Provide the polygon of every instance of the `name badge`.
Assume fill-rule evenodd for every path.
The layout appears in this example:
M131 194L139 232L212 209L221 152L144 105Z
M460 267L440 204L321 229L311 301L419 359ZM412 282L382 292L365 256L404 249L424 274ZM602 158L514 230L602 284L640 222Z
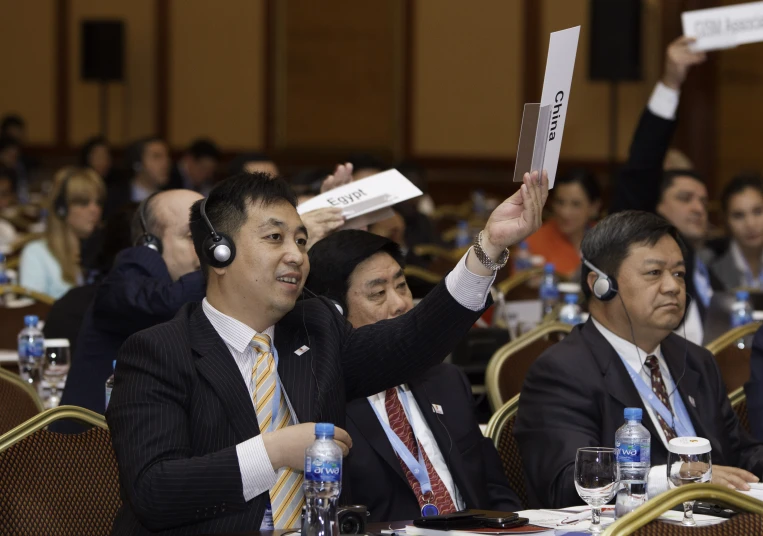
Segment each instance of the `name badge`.
M303 346L293 352L298 356L300 356L307 352L309 349L309 347L304 345Z

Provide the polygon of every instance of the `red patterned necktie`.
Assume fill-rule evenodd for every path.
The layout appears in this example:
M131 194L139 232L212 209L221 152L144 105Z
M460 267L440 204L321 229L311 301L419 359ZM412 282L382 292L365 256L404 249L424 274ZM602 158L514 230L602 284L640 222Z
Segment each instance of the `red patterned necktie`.
M651 372L651 377L652 389L655 394L668 410L672 413L672 408L660 369L659 362L656 356L651 355L646 358L645 363ZM655 411L659 423L664 433L668 443L677 436L673 428Z
M398 455L398 459L409 483L417 498L420 508L427 504L432 504L437 507L439 514L445 514L455 512L456 508L446 487L433 467L425 451L422 451L423 457L426 469L429 476L432 492L425 497L421 492L420 483ZM419 458L418 448L411 425L407 418L402 404L398 397L396 388L386 390L385 396L385 407L389 420L390 427L413 455L415 459Z

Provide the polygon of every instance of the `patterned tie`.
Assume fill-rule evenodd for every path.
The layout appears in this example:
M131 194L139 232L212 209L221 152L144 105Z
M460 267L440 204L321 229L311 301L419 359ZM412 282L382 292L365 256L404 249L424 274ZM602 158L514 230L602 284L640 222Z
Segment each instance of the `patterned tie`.
M284 396L280 396L277 416L272 416L273 400L277 378L275 360L271 352L271 341L269 336L265 334L258 334L252 340L251 344L257 355L256 362L252 372L252 380L255 384L254 399L257 417L261 433L268 431L272 418L276 419L276 430L286 427L290 420L290 412ZM270 498L274 525L275 529L296 528L304 504L303 481L303 473L287 467L278 470L277 483L270 491Z
M423 456L427 472L429 476L432 491L426 498L422 495L420 484L398 455L398 459L410 485L416 496L421 509L426 504L432 504L436 506L440 514L445 514L455 512L456 508L446 487L433 467L425 451ZM397 395L397 389L393 388L387 390L385 394L385 407L389 420L390 427L401 440L417 460L419 455L416 441L414 437L413 430L407 418L402 404Z
M672 414L672 409L668 394L664 382L657 357L653 355L649 355L646 360L645 363L651 372L651 379L653 392ZM659 414L655 412L659 423L663 431L668 443L677 436L674 430L664 420Z

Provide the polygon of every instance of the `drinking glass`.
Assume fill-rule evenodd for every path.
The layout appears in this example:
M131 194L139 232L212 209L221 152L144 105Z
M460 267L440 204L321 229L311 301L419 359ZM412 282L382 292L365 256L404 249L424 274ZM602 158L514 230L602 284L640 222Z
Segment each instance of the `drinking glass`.
M671 489L688 484L710 482L712 478L711 447L708 439L692 437L682 437L672 439L669 444L669 450L667 462L668 483ZM688 501L683 503L684 509L684 514L681 525L688 526L697 526L693 516L694 501Z
M43 364L43 378L50 386L50 395L48 399L48 406L52 408L58 406L60 402L60 397L58 389L58 384L66 378L70 365L70 352L69 341L65 339L49 339L45 341L45 356Z
M593 447L577 449L575 468L575 483L576 489L581 499L591 506L592 519L589 531L593 534L600 534L603 529L600 523L601 513L601 507L609 502L614 496L618 487L619 481L617 458L617 450L613 448Z

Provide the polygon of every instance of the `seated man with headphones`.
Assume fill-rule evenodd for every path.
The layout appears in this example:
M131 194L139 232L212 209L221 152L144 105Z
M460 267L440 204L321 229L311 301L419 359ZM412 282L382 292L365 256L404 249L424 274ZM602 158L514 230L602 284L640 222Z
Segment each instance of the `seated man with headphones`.
M482 434L474 415L471 387L464 373L454 365L443 362L408 382L373 395L347 403L347 431L353 439L353 447L344 464L345 480L349 481L352 503L367 505L371 522L418 518L425 511L445 514L466 508L510 512L521 509L521 504L505 477L499 456L492 442ZM353 327L357 328L402 315L413 309L412 297L403 272L404 258L399 246L387 238L359 230L344 230L333 234L316 243L309 252L311 270L305 288L335 302ZM415 478L412 469L420 468L427 479Z
M202 300L205 292L205 284L190 235L188 216L192 204L203 197L196 192L178 189L156 193L143 201L139 206L133 220L132 231L135 247L124 250L117 256L112 269L99 286L92 304L86 313L61 403L84 407L100 413L105 412L104 385L113 371L113 363L121 346L129 336L139 331L171 319L185 303Z
M707 350L672 332L683 320L687 300L686 285L685 246L676 229L660 216L638 211L627 211L608 216L587 233L581 245L583 259L582 288L589 301L590 319L544 353L533 364L524 381L514 432L523 461L531 506L560 508L580 504L574 481L576 450L582 447L614 447L615 431L624 424L624 409L630 407L644 409L643 424L651 434L651 470L648 477L648 494L651 498L667 489L666 466L668 440L680 436L698 436L708 439L712 445L713 483L744 489L763 476L763 444L756 442L740 425L730 403L714 358Z

